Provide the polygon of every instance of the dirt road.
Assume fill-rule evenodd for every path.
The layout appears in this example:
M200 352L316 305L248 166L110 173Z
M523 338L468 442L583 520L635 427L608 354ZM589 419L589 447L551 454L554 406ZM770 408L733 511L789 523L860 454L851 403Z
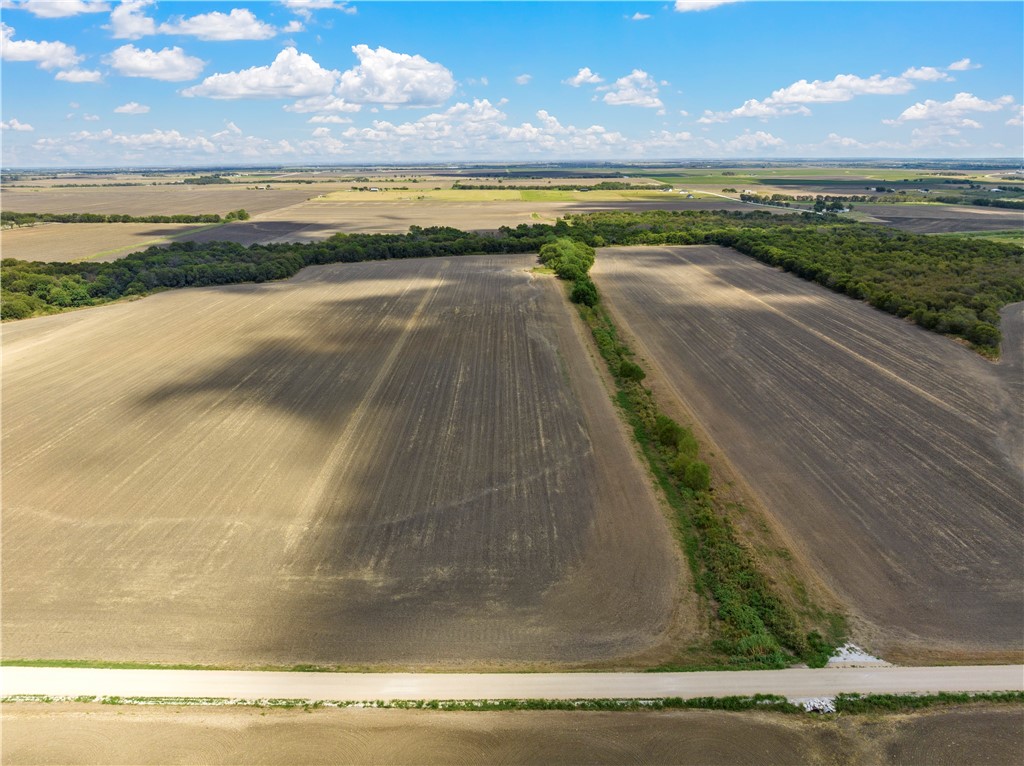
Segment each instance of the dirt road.
M314 673L195 670L138 670L29 667L0 667L0 685L3 695L162 697L208 697L250 700L273 698L340 701L446 699L527 699L642 698L748 695L760 693L780 694L792 699L828 696L843 692L878 693L1024 691L1024 665L990 666L790 669L770 671L659 673L498 673L494 674L428 673Z

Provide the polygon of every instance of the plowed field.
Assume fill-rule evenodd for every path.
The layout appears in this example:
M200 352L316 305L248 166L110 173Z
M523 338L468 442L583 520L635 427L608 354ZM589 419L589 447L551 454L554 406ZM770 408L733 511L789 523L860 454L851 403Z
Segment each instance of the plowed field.
M875 220L895 228L916 233L945 233L979 231L1010 230L1024 228L1024 212L1006 209L959 205L876 205L860 204L855 207L857 212L866 214Z
M680 572L671 535L582 341L560 282L530 273L533 256L380 262L310 268L288 282L166 292L146 299L4 325L3 650L7 658L80 658L245 665L300 663L463 667L598 661L646 650L660 642L674 610Z
M1020 463L1022 422L1019 317L1007 327L1010 345L1001 364L993 364L951 341L728 250L710 247L605 249L599 253L593 274L613 310L657 375L657 389L685 405L792 538L796 548L861 617L861 638L888 657L925 659L943 654L982 657L1021 651L1024 616L1024 520Z
M148 764L188 762L194 764L338 764L549 764L553 763L714 765L809 764L828 766L871 764L933 764L940 766L1019 763L1024 756L1020 734L1024 719L1020 707L999 706L927 711L911 715L849 716L826 720L776 714L705 711L657 712L442 712L390 710L298 710L188 707L182 708L56 704L6 705L2 756L5 764Z

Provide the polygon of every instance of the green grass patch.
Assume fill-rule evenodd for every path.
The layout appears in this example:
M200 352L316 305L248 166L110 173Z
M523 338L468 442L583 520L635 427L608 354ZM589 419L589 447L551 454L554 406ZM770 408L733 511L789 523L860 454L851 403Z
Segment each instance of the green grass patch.
M942 233L931 235L932 236L947 238L963 238L996 242L1007 244L1012 244L1024 248L1024 230L1000 230L998 231L960 232L956 233Z
M836 713L850 713L854 714L886 712L908 712L926 708L984 702L993 703L1012 703L1019 704L1024 702L1024 691L977 693L952 693L942 692L934 694L911 695L897 694L840 694L835 699Z

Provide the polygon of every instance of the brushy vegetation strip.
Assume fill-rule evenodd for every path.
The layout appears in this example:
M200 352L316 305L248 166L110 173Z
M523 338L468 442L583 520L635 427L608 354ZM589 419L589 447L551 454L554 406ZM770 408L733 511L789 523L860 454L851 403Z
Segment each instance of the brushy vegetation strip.
M360 708L459 711L561 710L566 711L623 711L698 709L734 711L765 710L789 713L801 713L804 709L787 701L784 696L759 694L747 696L682 698L678 697L655 698L531 699L433 700L389 700L341 701L271 698L252 700L228 698L86 696L70 697L39 695L14 695L0 698L0 703L32 702L39 703L70 702L127 705L241 706L263 708Z
M880 226L853 223L828 214L773 215L763 211L744 213L721 211L650 211L642 213L604 212L570 217L551 223L502 227L497 234L469 233L448 227L411 228L408 234L338 234L320 243L241 246L230 242L175 243L165 248L152 248L110 263L80 264L2 261L2 318L20 318L100 303L165 288L259 282L290 277L306 265L399 258L476 254L535 252L565 236L594 247L609 245L663 245L716 244L729 247L939 332L965 338L982 351L999 347L998 310L1006 304L1024 299L1024 251L1016 245L962 237L939 238L900 232Z
M718 636L713 645L729 666L776 668L788 667L796 657L812 666L824 666L841 636L829 643L816 631L802 632L796 615L785 605L739 541L729 519L716 508L711 489L710 467L698 458L700 447L692 431L659 412L651 392L642 385L646 372L631 359L633 353L620 341L614 324L599 301L597 290L587 274L594 261L594 251L588 244L565 237L542 247L538 258L561 278L573 282L570 296L590 330L596 344L616 382L618 402L666 498L675 513L675 520L698 590L714 607Z
M0 698L0 704L29 703L95 703L113 705L233 706L261 708L299 708L308 710L322 708L391 709L472 712L536 710L623 712L678 710L765 711L799 715L811 714L802 707L778 695L683 698L572 699L430 700L326 701L302 699L268 699L248 700L226 698L156 697L10 695ZM908 712L937 707L982 703L995 704L1024 704L1024 692L1005 692L1000 693L945 693L918 695L876 695L840 694L835 699L836 714L864 714L894 712Z
M911 695L907 694L864 694L846 693L837 695L835 699L836 713L850 713L905 712L939 706L958 705L978 702L999 703L1024 703L1024 692L1018 691L975 693L953 693L943 692L932 694Z

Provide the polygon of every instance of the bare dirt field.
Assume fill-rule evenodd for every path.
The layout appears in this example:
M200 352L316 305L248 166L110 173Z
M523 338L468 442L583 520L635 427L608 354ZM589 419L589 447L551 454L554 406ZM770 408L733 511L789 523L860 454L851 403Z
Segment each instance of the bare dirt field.
M937 233L1024 229L1024 211L972 206L938 205L855 205L855 211L869 216L873 219L895 228L915 233Z
M711 247L615 248L600 251L593 274L614 312L655 374L656 394L682 402L792 540L793 547L859 615L858 638L888 659L1020 657L1024 619L1024 579L1021 456L1022 421L1019 341L1012 341L1001 364L992 364L954 342L728 250Z
M156 244L164 243L170 238L179 238L191 231L209 228L203 225L179 224L59 224L53 223L4 230L0 236L0 254L4 258L14 258L27 261L70 261L83 259L98 260L112 260Z
M97 213L134 215L223 214L242 208L253 215L295 204L315 196L323 190L312 186L298 185L264 190L246 189L244 185L225 185L170 185L131 187L29 189L10 188L3 191L3 208L10 211L45 213Z
M486 667L586 663L622 658L660 645L675 610L681 573L672 536L592 362L560 282L531 273L533 256L429 259L312 267L287 282L165 292L143 299L3 326L3 651L6 658L74 658L255 666L304 663L404 667Z
M457 712L333 709L302 710L180 707L154 708L55 703L5 705L2 761L9 766L62 763L93 764L341 764L478 764L623 763L727 765L795 764L893 764L951 766L986 764L1011 766L1024 760L1024 710L1017 706L965 707L903 715L857 716L824 720L775 714L698 711L628 713L568 712Z
M324 239L335 233L404 233L412 226L450 226L465 230L495 230L502 226L514 227L520 224L551 223L564 215L610 210L644 211L649 210L697 210L720 209L750 211L756 208L742 203L668 199L653 202L632 200L593 202L497 201L375 200L362 198L352 201L313 200L256 216L251 220L185 237L197 241L229 240L244 244L286 242L306 242Z

